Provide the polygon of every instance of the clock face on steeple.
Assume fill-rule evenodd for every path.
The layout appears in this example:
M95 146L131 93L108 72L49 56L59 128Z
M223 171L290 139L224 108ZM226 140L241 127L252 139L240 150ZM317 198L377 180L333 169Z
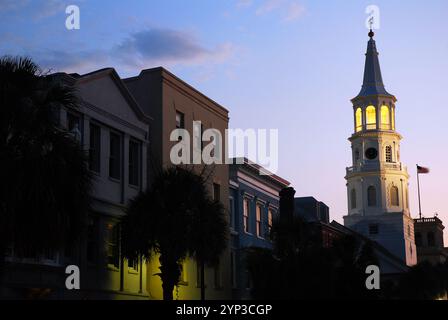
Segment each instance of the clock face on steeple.
M368 148L365 153L366 158L370 160L373 160L377 158L378 154L378 153L377 149L373 148Z

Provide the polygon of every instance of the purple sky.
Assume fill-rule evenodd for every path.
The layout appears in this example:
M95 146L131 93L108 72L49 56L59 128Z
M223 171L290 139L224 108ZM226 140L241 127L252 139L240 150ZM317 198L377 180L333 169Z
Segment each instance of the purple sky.
M397 97L397 129L404 137L401 148L402 160L409 167L412 214L416 216L418 211L415 164L430 166L431 173L421 177L424 216L431 217L436 212L448 224L447 188L445 184L448 174L447 158L448 116L447 96L448 88L448 38L446 34L446 15L448 4L446 0L406 1L381 1L241 0L94 1L30 0L1 0L0 5L0 54L27 54L42 65L53 70L83 73L107 66L115 67L122 76L137 75L140 69L162 65L229 109L232 128L278 128L280 136L279 175L291 181L299 196L314 196L330 205L332 218L341 222L347 208L344 174L351 161L350 145L347 139L353 131L352 109L350 99L358 93L361 86L365 51L368 38L364 22L366 5L375 4L380 8L380 29L375 32L384 82L388 91ZM65 6L76 3L81 9L81 30L69 31L65 28Z

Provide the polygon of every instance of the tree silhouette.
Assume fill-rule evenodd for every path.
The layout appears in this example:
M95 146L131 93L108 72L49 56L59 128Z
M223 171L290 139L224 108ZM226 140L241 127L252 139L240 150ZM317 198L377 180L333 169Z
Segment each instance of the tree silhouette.
M206 263L216 263L220 255L225 248L227 241L226 233L227 227L223 205L219 202L212 200L207 191L206 181L202 176L180 167L171 167L161 171L154 179L150 189L136 197L129 206L128 214L123 220L123 231L122 235L124 254L128 259L135 259L142 255L148 260L152 258L152 253L159 254L160 270L159 275L162 281L163 293L164 300L173 300L173 288L178 284L181 271L181 262L188 257L194 257L202 266Z
M87 158L80 145L68 132L59 127L58 115L60 108L78 109L78 101L75 90L71 87L62 84L46 74L30 59L17 57L2 57L0 61L0 168L1 175L0 194L0 255L3 259L5 247L13 244L15 253L20 255L26 252L41 252L45 250L58 250L73 243L79 237L84 225L90 202L91 177L87 164Z

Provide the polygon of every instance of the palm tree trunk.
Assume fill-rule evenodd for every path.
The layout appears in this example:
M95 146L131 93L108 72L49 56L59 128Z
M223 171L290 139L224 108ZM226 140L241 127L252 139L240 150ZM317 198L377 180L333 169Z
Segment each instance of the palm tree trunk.
M179 263L175 260L167 258L166 255L161 254L159 259L160 263L160 269L161 271L160 276L162 281L163 297L164 300L173 300L173 291L179 280L180 274Z
M200 265L201 271L200 269L201 283L201 301L205 301L205 264L203 260L201 260Z

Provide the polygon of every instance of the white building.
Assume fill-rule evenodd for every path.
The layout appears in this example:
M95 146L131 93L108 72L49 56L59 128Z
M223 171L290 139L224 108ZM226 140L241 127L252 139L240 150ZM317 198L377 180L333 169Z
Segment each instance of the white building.
M396 131L395 122L395 104L397 100L394 96L386 91L383 84L375 40L373 39L374 33L370 32L366 56L363 85L359 94L352 100L354 112L354 132L349 139L352 148L353 166L348 168L346 173L348 200L348 215L343 218L345 226L377 242L402 260L409 266L416 264L417 256L414 238L414 224L410 214L408 193L409 179L406 166L401 163L400 156L400 143L402 136Z

